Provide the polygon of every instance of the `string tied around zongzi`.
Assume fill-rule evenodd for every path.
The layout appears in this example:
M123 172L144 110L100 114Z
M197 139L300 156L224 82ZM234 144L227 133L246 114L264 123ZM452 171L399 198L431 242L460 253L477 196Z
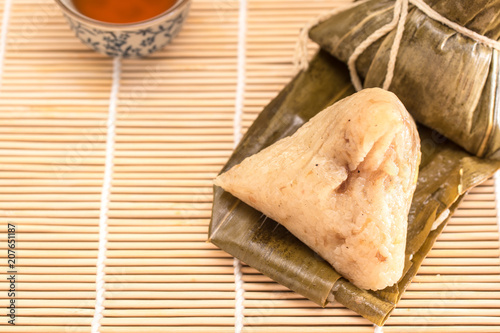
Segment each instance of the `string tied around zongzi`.
M363 89L362 84L356 69L356 61L361 54L371 45L396 28L396 34L390 52L385 79L382 88L388 90L392 81L399 48L404 32L409 3L415 6L430 18L479 43L500 51L500 42L497 41L475 32L461 25L451 21L434 10L422 0L395 0L393 20L374 32L358 45L348 59L348 66L352 83L357 91ZM343 7L340 7L320 15L305 25L300 32L295 51L294 62L296 68L300 70L305 70L308 66L308 51L307 44L309 31L318 24L339 13L343 12L367 2L368 1L359 1Z

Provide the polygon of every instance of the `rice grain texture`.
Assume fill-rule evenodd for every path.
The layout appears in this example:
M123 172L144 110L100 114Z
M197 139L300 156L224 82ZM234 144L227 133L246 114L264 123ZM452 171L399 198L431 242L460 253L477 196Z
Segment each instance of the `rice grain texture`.
M292 136L285 138L256 154L247 158L241 163L215 179L214 183L281 224L326 260L342 275L360 288L375 290L382 289L397 282L403 273L407 228L407 217L415 187L420 159L420 141L415 123L403 105L393 93L377 88L363 90L325 109L305 124Z

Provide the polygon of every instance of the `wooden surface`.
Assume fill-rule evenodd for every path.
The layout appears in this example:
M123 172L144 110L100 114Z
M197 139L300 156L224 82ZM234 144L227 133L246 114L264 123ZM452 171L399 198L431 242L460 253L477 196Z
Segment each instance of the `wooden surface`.
M232 151L237 72L238 0L194 0L189 18L179 37L166 49L146 59L123 61L119 95L115 162L110 201L106 296L102 332L234 332L235 287L231 257L206 242L211 206L211 182ZM0 305L4 310L8 305L6 224L16 224L18 245L17 326L9 326L2 310L0 332L89 332L94 309L95 279L100 201L104 170L106 124L112 75L112 60L89 50L75 38L52 0L14 0L10 19L0 96L0 259L1 275ZM500 332L500 251L493 179L470 193L448 225L396 310L384 328L384 332ZM243 133L263 107L293 76L291 60L298 30L307 20L345 1L248 0L246 40L246 81L242 127ZM245 307L244 332L374 332L369 322L337 304L322 309L248 267L244 267Z

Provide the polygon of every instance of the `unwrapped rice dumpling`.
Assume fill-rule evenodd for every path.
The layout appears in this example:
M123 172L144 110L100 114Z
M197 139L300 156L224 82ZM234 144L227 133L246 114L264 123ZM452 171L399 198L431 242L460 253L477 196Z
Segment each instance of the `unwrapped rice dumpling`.
M394 284L400 279L403 271L407 230L407 218L416 182L420 156L420 142L414 121L394 94L377 88L361 91L327 108L314 117L293 135L283 139L240 163L216 178L214 183L281 224L330 263L336 270L360 288L378 290Z
M416 274L429 251L467 191L489 178L500 166L500 162L474 157L433 130L420 125L418 129L421 142L422 160L419 167L418 180L408 218L405 268L402 278L394 285L375 292L358 288L342 276L330 265L284 227L238 199L218 186L214 186L214 202L208 236L210 242L281 284L321 306L325 306L334 300L380 326L386 321ZM321 49L312 60L307 70L299 72L263 110L244 136L221 172L226 172L246 158L268 147L280 139L291 135L306 122L326 107L354 93L347 66ZM435 229L437 220L442 221ZM443 221L445 215L449 216Z

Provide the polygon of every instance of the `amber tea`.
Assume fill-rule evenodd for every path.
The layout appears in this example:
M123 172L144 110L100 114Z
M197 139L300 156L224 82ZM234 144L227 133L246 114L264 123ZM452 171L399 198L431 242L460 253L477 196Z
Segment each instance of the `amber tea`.
M166 11L175 4L178 0L72 0L73 3L78 11L82 14L96 20L105 22L122 24L127 23L134 23L146 20L154 17Z

